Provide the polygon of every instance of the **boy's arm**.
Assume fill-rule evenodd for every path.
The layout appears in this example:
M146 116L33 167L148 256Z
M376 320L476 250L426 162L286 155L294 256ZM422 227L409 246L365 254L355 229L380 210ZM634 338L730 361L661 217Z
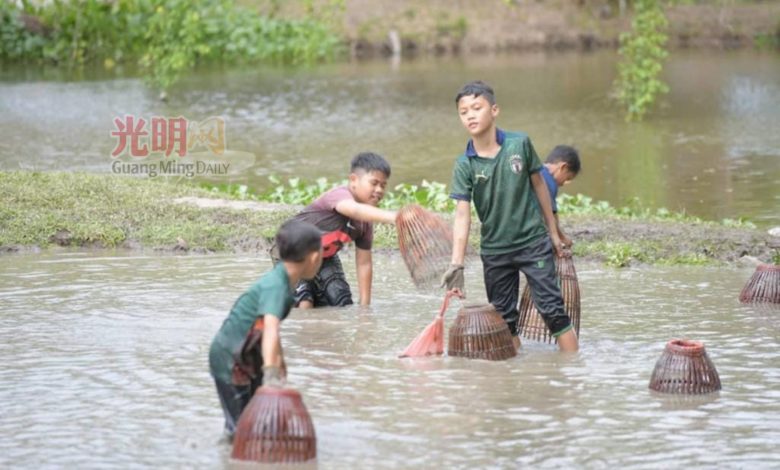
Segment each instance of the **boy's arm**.
M553 244L554 251L557 256L561 256L562 252L561 243L557 228L557 223L552 211L552 206L548 189L544 179L538 171L530 175L531 182L542 210L542 214Z
M441 287L445 287L448 290L456 289L460 291L461 298L465 298L464 275L464 260L470 225L470 201L458 200L456 210L453 234L453 249L450 268L442 275L441 282Z
M378 208L368 204L360 203L354 200L346 199L336 204L335 209L337 212L351 219L366 222L374 222L395 224L396 212Z
M359 305L364 306L370 305L372 285L372 255L371 250L356 248L356 264L359 295Z
M276 317L270 314L264 315L263 330L261 346L263 361L263 385L276 386L281 386L281 368L283 361L280 338L280 320Z
M554 216L559 237L564 248L571 248L573 243L571 239L564 233L561 227L558 214L554 212Z
M452 265L463 265L464 263L466 249L469 234L471 214L470 201L458 200L456 205L455 218L453 226L453 251L451 261Z

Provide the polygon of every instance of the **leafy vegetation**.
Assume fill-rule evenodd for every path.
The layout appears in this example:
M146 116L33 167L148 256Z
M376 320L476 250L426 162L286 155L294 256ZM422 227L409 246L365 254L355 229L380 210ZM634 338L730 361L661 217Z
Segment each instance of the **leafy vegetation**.
M659 0L636 0L634 3L635 13L632 23L632 31L621 34L619 54L623 57L618 65L618 77L614 85L617 99L626 110L626 121L641 121L655 102L658 95L668 92L668 87L660 78L664 59L669 55L666 49L668 21Z
M332 58L338 50L339 38L313 14L302 20L289 20L263 16L252 10L237 5L231 0L85 0L73 1L56 0L49 2L0 2L0 36L3 46L0 50L0 59L35 61L77 66L100 60L108 67L124 62L138 62L150 84L164 90L176 82L186 70L203 61L308 63Z

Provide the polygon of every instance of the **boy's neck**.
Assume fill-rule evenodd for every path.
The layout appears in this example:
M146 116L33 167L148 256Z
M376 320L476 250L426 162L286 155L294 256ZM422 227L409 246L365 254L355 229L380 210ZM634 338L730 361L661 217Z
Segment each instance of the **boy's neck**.
M301 279L301 268L300 263L291 262L287 261L282 261L283 264L288 276L289 281L289 285L294 289L298 284Z
M496 128L494 124L482 134L472 137L474 149L479 157L490 158L495 157L499 152L501 147L498 143L496 137Z

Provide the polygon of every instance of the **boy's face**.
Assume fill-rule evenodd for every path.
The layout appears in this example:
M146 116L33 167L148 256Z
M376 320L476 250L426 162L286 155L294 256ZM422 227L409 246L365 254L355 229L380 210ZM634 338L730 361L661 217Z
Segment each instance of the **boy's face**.
M375 170L371 171L357 170L350 174L349 180L350 188L357 202L373 205L377 206L383 197L387 183L387 177L383 172Z
M458 102L457 107L460 118L463 125L472 136L477 136L482 134L490 129L499 113L499 109L497 105L492 105L482 96L469 95L461 97Z
M550 172L556 182L559 186L563 186L567 184L571 181L576 178L577 174L571 171L566 163L562 162L551 164L552 168L551 167Z

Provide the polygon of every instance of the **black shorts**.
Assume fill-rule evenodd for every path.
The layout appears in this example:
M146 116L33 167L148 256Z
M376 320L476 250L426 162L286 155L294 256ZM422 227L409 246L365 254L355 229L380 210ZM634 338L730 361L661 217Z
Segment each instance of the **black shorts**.
M296 289L295 298L296 307L302 301L307 300L313 302L315 307L328 306L344 306L353 304L350 287L347 281L338 254L331 257L323 259L322 266L314 279L307 281L300 281Z
M484 278L488 299L502 315L514 337L518 332L518 322L519 272L522 271L525 275L530 288L532 299L539 313L545 322L553 337L557 337L571 328L570 318L565 313L564 304L556 276L552 244L550 238L546 236L529 246L509 253L494 255L482 255Z

